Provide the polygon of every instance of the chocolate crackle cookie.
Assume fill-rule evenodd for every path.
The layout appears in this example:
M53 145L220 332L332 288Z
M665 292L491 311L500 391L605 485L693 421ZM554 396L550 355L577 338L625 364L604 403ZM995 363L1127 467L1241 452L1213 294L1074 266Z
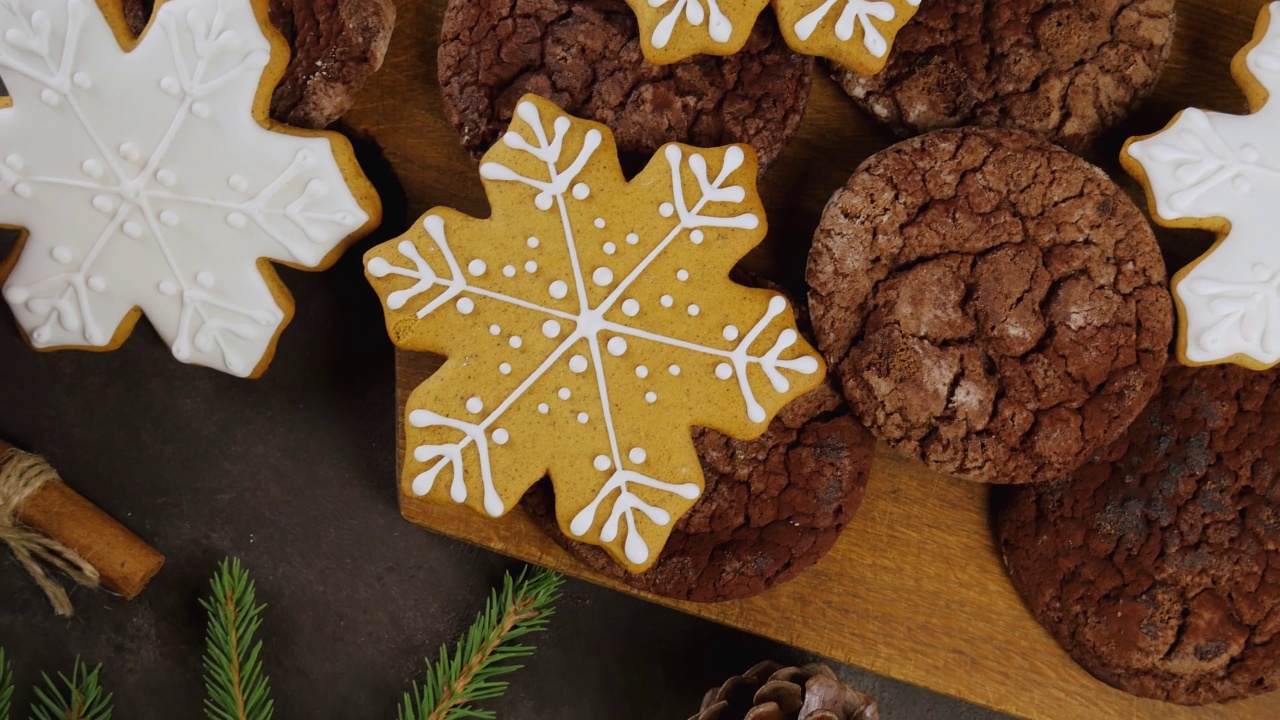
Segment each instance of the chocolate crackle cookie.
M642 590L682 600L714 602L750 597L787 581L813 565L829 551L857 511L869 479L874 449L873 436L852 418L834 383L829 381L784 407L759 439L743 442L708 429L694 428L693 437L706 482L703 496L676 526L656 564L644 573L628 574L598 548L566 538L556 520L552 487L544 481L525 496L524 507L544 532L594 570ZM767 281L735 272L734 279L748 285L780 290ZM798 311L798 323L807 331L807 318Z
M975 124L1026 130L1076 151L1125 118L1153 89L1171 51L1175 24L1175 0L984 0L980 2L926 2L899 35L886 69L877 76L864 76L836 67L834 75L850 96L883 123L903 135L943 128Z
M1196 705L1229 701L1275 690L1280 686L1280 554L1280 485L1276 472L1280 455L1280 374L1226 366L1191 368L1170 365L1161 392L1126 434L1060 484L1013 490L997 513L997 532L1014 582L1038 619L1085 669L1107 683L1134 694L1177 703Z
M271 116L278 121L295 126L316 129L326 127L344 114L354 103L356 94L369 76L380 68L389 43L395 20L395 8L391 0L270 0L269 11L271 23L283 35L291 50L290 62L272 97ZM131 31L139 35L150 20L155 0L122 0L125 18Z
M1100 169L1038 138L1008 130L970 128L940 131L903 142L867 160L828 204L817 232L807 270L815 335L856 416L896 450L959 477L991 483L1022 483L1054 480L1078 467L1125 429L1154 393L1167 356L1174 321L1164 264L1151 228L1133 202Z
M770 164L798 128L809 94L814 60L789 51L772 17L757 23L743 51L728 57L700 56L671 65L656 66L643 58L636 19L624 0L533 0L514 4L508 0L451 0L446 10L439 53L439 74L446 115L460 134L464 147L477 159L502 135L521 96L531 92L550 99L569 113L602 122L614 132L620 151L647 156L672 140L707 147L739 142L754 145L762 165Z

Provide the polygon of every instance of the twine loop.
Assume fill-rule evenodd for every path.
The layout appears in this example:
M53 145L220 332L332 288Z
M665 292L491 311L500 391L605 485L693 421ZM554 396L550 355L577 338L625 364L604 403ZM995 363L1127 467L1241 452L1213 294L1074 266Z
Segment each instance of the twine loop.
M80 554L56 540L22 525L18 520L19 511L24 502L48 482L61 482L55 469L42 457L13 449L0 453L0 541L7 545L19 563L45 593L58 616L69 617L75 613L65 589L49 577L45 567L59 570L78 584L96 588L100 583L99 573Z

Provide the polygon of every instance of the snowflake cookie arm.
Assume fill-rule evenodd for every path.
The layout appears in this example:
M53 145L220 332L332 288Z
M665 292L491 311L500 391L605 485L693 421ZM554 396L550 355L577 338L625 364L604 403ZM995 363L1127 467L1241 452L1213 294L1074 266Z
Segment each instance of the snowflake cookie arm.
M826 58L854 72L864 75L875 75L885 68L895 36L917 12L922 0L771 0L781 29L789 47L800 53Z
M679 395L662 402L675 402L693 425L710 428L744 440L759 436L766 422L786 403L795 382L807 392L818 384L825 371L818 354L799 334L789 302L778 293L740 286L729 279L729 271L765 237L764 212L755 189L757 166L751 148L739 145L711 151L672 143L662 148L628 187L627 205L670 221L627 236L627 252L638 258L627 277L610 288L603 307L606 327L620 338L614 344L620 360L638 358L640 375L651 372L682 379Z
M1154 218L1164 226L1209 229L1220 236L1212 251L1174 276L1173 289L1181 318L1179 333L1179 358L1189 365L1232 363L1260 370L1280 364L1280 250L1274 241L1276 204L1280 197L1280 141L1274 130L1280 122L1280 106L1266 100L1280 88L1280 26L1270 22L1280 3L1270 3L1264 10L1253 42L1237 56L1232 69L1251 100L1253 115L1241 116L1191 109L1181 112L1167 128L1151 136L1131 139L1121 155L1125 168L1146 186Z
M444 367L411 394L406 410L405 493L462 503L495 517L509 511L530 486L548 473L556 489L558 514L570 536L602 546L633 572L653 563L674 523L700 496L703 479L689 427L702 424L742 437L756 437L780 407L822 382L823 367L815 352L797 336L788 303L772 293L744 288L727 280L728 269L764 236L764 217L754 185L757 170L749 148L697 149L671 144L630 184L622 176L612 137L603 126L569 117L545 100L531 96L520 102L511 129L480 166L494 214L483 221L441 208L430 213L406 236L369 251L366 272L383 301L392 337L400 347L446 355Z
M661 65L674 63L699 54L726 56L737 53L744 47L760 13L770 0L627 0L638 20L642 51L649 62Z
M265 2L242 0L171 0L160 6L145 35L136 40L110 24L91 0L2 0L0 18L8 29L0 41L0 70L13 98L12 106L0 111L0 221L26 230L26 242L7 275L3 293L33 347L111 349L122 343L140 313L145 315L178 359L250 378L263 372L291 311L290 297L264 259L311 270L329 266L347 245L376 225L380 209L376 194L359 171L349 144L338 135L287 130L266 118L270 93L287 59L287 47L274 31L264 35Z

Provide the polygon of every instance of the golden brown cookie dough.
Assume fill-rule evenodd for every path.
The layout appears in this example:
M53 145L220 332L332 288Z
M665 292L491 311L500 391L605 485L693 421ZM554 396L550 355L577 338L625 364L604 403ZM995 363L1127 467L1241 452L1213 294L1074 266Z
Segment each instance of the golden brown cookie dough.
M740 51L766 4L771 4L787 43L799 53L828 58L841 65L862 73L873 74L883 68L897 32L915 13L922 0L696 0L626 0L638 18L641 44L646 58L655 64L670 64L700 55L729 55Z
M608 127L568 115L543 97L528 95L518 104L512 126L478 168L494 213L481 220L444 207L429 212L406 234L366 254L367 275L385 304L388 333L400 348L445 355L445 365L411 394L406 406L406 456L402 490L443 502L464 503L495 518L512 509L531 486L548 474L555 485L557 520L567 534L604 548L633 573L653 565L674 524L700 497L705 479L688 428L705 426L744 440L759 436L780 409L823 383L826 368L796 328L791 306L781 294L737 284L728 277L733 266L765 237L765 217L755 186L758 170L751 147L738 145L707 149L669 144L630 182L624 177Z
M707 483L702 497L677 524L657 562L647 571L634 575L622 571L603 550L567 538L556 523L553 490L548 482L539 483L526 497L523 506L550 537L592 569L647 592L694 602L719 602L753 596L792 579L819 561L832 547L859 508L870 475L874 446L873 436L852 417L832 379L783 408L762 436L752 441L737 440L711 430L694 428L693 438ZM737 271L733 280L751 286L779 289L775 284ZM798 311L800 327L807 332L807 316Z

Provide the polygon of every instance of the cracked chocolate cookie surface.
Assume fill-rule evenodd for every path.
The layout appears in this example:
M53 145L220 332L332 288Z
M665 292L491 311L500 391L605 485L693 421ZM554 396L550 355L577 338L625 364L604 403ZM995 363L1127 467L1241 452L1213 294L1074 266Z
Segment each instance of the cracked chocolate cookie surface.
M798 127L809 94L814 60L788 50L772 18L761 18L742 52L729 57L700 56L668 66L649 65L642 56L635 16L623 0L450 0L445 15L439 52L439 74L446 116L459 132L464 147L477 159L502 135L511 119L516 103L525 93L536 93L551 100L571 114L602 122L611 128L622 151L647 156L669 141L709 147L739 142L754 145L763 166L772 162Z
M525 496L524 508L549 536L592 569L637 588L663 596L699 602L716 602L750 597L793 578L823 558L852 519L861 503L870 474L874 450L874 437L852 417L832 380L784 407L759 439L740 441L711 430L694 427L692 435L704 472L705 485L702 497L676 525L659 559L648 571L634 575L625 571L600 548L571 540L562 531L556 519L552 487L544 480ZM739 283L784 292L778 285L737 270L732 277ZM808 319L802 304L793 303L801 331L808 333Z
M717 602L753 596L788 580L816 563L829 551L860 505L870 473L874 444L871 434L851 417L837 391L829 382L785 407L757 441L740 441L710 430L695 428L692 435L702 463L706 485L702 498L678 522L656 564L637 576L626 572L601 549L566 538L556 520L552 488L544 481L526 495L524 507L544 531L592 569L643 590L672 598L702 602Z
M380 68L389 44L395 20L395 7L390 0L270 0L269 15L272 25L281 32L291 49L290 62L272 97L271 116L276 120L293 126L316 129L326 127L342 116L354 103L357 93L369 76ZM140 34L150 19L155 0L122 0L125 19L131 31Z
M1153 89L1171 52L1175 23L1175 0L986 0L979 2L927 2L899 35L887 69L871 78L835 68L833 76L856 101L881 122L903 135L972 124L1018 129L1036 134L1076 151L1125 118Z
M892 447L943 472L989 483L1025 483L1055 480L1078 467L1125 429L1155 392L1171 339L1173 318L1164 264L1151 227L1136 206L1101 170L1044 141L1019 132L979 128L940 131L903 142L867 160L828 204L814 239L807 270L816 339L856 416Z
M1134 694L1184 704L1218 703L1280 689L1280 480L1280 371L1258 372L1227 366L1196 368L1170 366L1159 394L1126 434L1062 483L1013 490L999 511L996 524L1004 555L1015 584L1039 620L1084 668L1107 683Z

